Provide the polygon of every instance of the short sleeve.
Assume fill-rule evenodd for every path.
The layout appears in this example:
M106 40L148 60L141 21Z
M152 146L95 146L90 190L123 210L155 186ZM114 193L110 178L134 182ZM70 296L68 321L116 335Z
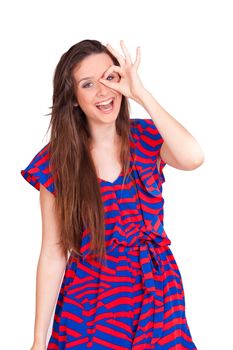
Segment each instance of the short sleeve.
M138 146L139 151L141 155L150 161L150 160L155 164L157 169L157 159L160 154L160 150L162 145L164 141L156 126L154 122L150 117L145 119L134 119L134 127L136 134ZM164 176L163 169L166 164L161 158L158 171L159 178L161 182L165 182L165 178Z
M46 188L48 190L55 195L55 191L54 182L50 169L49 164L49 143L45 146L37 153L26 167L26 168L21 170L20 172L24 179L36 189L39 191L40 189L40 184L44 185Z

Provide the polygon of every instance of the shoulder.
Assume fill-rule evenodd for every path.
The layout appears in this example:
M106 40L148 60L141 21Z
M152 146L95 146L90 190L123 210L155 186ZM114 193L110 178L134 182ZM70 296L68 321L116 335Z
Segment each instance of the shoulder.
M151 118L132 118L130 119L131 131L137 134L138 135L147 134L153 136L157 135L161 137L157 128L154 122Z
M32 185L35 189L40 190L40 184L44 185L48 190L54 194L54 183L51 172L50 165L50 161L49 163L50 158L49 147L50 143L47 143L46 145L35 154L31 160L24 169L21 169L20 172L21 174L28 183Z
M164 141L157 128L154 122L151 118L132 118L131 123L131 132L135 140L141 144L146 150L151 151L155 151L159 152L160 149L163 142Z

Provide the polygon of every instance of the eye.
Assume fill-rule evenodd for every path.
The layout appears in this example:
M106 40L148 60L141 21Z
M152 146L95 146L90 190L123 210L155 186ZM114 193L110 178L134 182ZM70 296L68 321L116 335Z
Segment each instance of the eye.
M117 74L112 74L107 77L107 78L111 77L112 79L110 80L114 80L113 79L117 81L121 80L120 79L119 75Z
M90 82L85 84L81 87L85 88L90 86L88 85L92 84L91 83Z

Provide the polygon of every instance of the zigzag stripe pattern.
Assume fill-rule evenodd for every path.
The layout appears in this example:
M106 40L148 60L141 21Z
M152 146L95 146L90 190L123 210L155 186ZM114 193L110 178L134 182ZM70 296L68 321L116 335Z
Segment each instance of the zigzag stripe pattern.
M52 329L47 348L49 350L79 349L108 350L143 350L172 350L197 349L192 339L185 312L185 298L182 277L170 247L171 242L165 231L163 222L164 212L164 200L162 194L162 186L165 181L163 169L166 164L160 157L159 167L157 161L163 140L152 119L130 119L131 130L130 141L131 151L130 168L131 172L123 184L123 172L112 182L98 178L105 212L106 261L98 262L90 252L90 233L87 226L82 234L81 257L71 253L68 260L56 304ZM49 143L32 159L26 168L21 171L22 176L34 187L39 191L40 183L45 185L48 190L56 196L56 192L49 169Z

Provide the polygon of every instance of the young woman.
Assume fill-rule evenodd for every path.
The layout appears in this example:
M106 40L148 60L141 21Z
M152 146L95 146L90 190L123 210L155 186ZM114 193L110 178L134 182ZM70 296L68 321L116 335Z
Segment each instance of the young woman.
M42 243L37 272L36 309L33 350L91 349L96 350L157 349L196 349L186 320L184 292L181 275L169 245L171 244L163 225L163 208L162 185L165 180L163 169L166 164L182 170L193 170L202 164L204 159L203 152L194 137L175 119L164 110L143 85L137 72L140 61L140 47L138 47L134 64L123 41L119 42L124 55L119 53L109 45L105 46L97 40L82 40L63 54L55 70L54 79L53 103L50 124L51 130L50 141L34 157L27 167L21 171L22 176L39 191L42 217ZM141 104L151 117L143 119L129 118L129 98ZM52 333L47 344L47 331L55 305Z

